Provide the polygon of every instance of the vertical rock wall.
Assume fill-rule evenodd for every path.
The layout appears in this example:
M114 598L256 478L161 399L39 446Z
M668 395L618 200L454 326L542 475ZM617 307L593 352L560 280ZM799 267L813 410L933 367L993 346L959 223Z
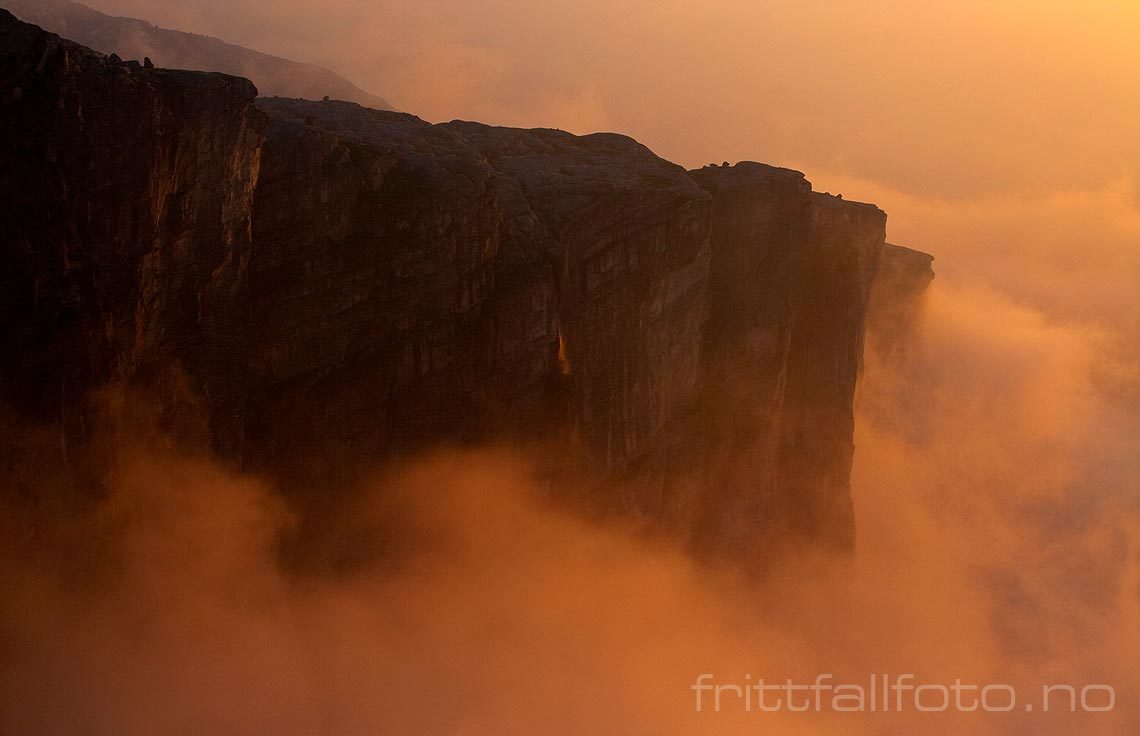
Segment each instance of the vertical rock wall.
M874 207L814 193L800 173L751 163L686 172L623 135L504 129L463 122L431 125L411 116L335 102L259 99L249 82L219 75L147 69L103 57L0 13L0 257L4 259L2 377L6 400L24 417L61 424L66 442L82 442L87 428L81 397L108 382L157 388L169 415L186 411L162 389L164 376L181 375L198 401L208 439L224 458L305 489L342 487L381 457L433 443L541 439L567 450L606 505L636 512L716 549L761 551L777 533L791 531L845 549L854 539L850 492L854 395L869 295L884 238L885 215Z

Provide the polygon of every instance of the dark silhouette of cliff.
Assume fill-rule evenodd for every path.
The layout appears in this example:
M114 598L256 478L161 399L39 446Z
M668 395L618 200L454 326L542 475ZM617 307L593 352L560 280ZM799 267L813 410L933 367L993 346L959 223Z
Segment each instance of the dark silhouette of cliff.
M22 418L59 427L61 461L90 437L89 392L110 383L153 391L176 427L182 415L203 416L205 438L223 458L298 488L334 489L385 456L441 442L543 441L555 466L576 476L600 506L640 515L714 549L762 551L775 531L793 532L832 547L849 548L855 538L850 488L854 397L870 293L884 245L886 215L876 207L815 193L801 173L752 163L687 172L624 135L499 128L461 121L433 126L411 115L372 110L351 103L256 98L252 84L236 77L119 63L0 13L0 183L2 375L4 398ZM174 385L188 387L195 411L187 409Z

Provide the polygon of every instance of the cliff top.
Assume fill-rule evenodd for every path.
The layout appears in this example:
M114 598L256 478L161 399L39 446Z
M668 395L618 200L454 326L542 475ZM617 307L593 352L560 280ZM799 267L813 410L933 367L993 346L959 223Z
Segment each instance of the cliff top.
M256 105L271 117L272 125L303 125L341 139L399 153L407 165L415 165L424 173L441 166L448 170L486 168L502 176L502 186L516 191L506 199L518 208L531 210L550 232L561 232L566 226L580 221L591 208L613 200L615 196L635 194L643 201L707 200L709 196L681 167L657 156L644 145L625 135L604 132L581 136L554 129L515 129L464 121L430 124L412 115L370 109L349 102L262 98Z
M888 243L883 244L884 252L889 252L892 259L903 261L912 261L918 266L923 268L928 267L936 259L933 255L928 253L907 247Z

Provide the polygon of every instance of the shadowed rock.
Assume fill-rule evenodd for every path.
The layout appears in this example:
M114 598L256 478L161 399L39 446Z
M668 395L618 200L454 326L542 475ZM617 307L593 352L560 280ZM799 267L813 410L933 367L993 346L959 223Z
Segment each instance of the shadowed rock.
M887 360L902 360L917 337L921 325L924 297L935 276L932 266L934 258L930 254L891 244L884 244L878 274L873 288L868 333L876 354Z
M0 13L0 225L3 229L3 388L20 414L62 426L62 453L85 443L94 419L81 398L108 381L159 390L171 428L201 415L201 433L223 457L323 499L383 457L440 442L535 441L602 508L637 514L711 549L761 555L783 531L846 549L855 539L850 494L854 392L869 294L883 244L886 215L875 207L813 193L801 173L750 163L685 172L624 135L496 128L465 121L431 125L412 116L337 102L255 98L251 83L231 77L121 65Z

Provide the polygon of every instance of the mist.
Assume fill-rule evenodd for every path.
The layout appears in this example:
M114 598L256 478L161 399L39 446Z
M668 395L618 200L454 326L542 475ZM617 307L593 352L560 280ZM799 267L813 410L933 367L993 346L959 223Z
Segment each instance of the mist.
M442 450L380 469L330 531L345 546L361 539L383 540L384 550L340 571L295 573L282 565L277 545L298 524L297 512L270 487L149 432L119 427L108 495L85 519L38 529L34 539L7 535L0 614L8 652L0 678L0 727L20 733L512 733L708 733L897 733L900 728L942 733L1125 733L1140 724L1132 694L1139 685L1133 659L1140 633L1140 512L1134 485L1138 462L1136 417L1120 411L1095 384L1096 332L1059 326L995 293L936 286L929 296L921 339L901 357L870 354L860 395L854 487L860 544L851 560L786 559L775 574L757 579L740 560L701 561L623 521L587 520L558 504L535 459L518 449ZM697 713L691 686L702 672L734 684L749 678L809 682L825 672L840 682L863 683L874 674L914 673L923 682L1009 683L1020 696L1014 713L750 713L729 693L716 713L707 698ZM1063 697L1048 714L1021 712L1021 702L1038 703L1041 686L1109 684L1118 696L1112 713L1070 713Z
M441 451L378 469L329 535L351 549L358 539L383 540L383 553L345 571L297 573L281 563L279 545L299 523L298 511L268 483L229 471L208 454L120 427L104 500L82 517L6 535L0 562L0 733L456 733L829 733L1124 734L1140 730L1135 653L1140 650L1140 200L1138 184L1140 97L1140 8L1125 0L1012 2L532 3L251 2L91 0L94 7L336 69L364 88L430 121L463 118L500 124L622 131L686 166L749 158L803 169L819 189L877 203L890 213L890 240L935 253L938 276L927 297L919 338L900 355L868 352L857 408L854 493L859 544L851 560L785 560L773 575L757 580L740 561L700 561L622 521L590 522L559 506L534 457L518 447ZM914 673L927 682L1009 683L1018 687L1019 708L1008 714L746 712L728 695L722 712L696 711L692 684L702 672L739 685L745 677L808 682L823 672L859 684L875 673ZM1107 713L1024 712L1045 684L1111 684L1117 707ZM8 482L50 483L50 473L37 466L8 474Z

